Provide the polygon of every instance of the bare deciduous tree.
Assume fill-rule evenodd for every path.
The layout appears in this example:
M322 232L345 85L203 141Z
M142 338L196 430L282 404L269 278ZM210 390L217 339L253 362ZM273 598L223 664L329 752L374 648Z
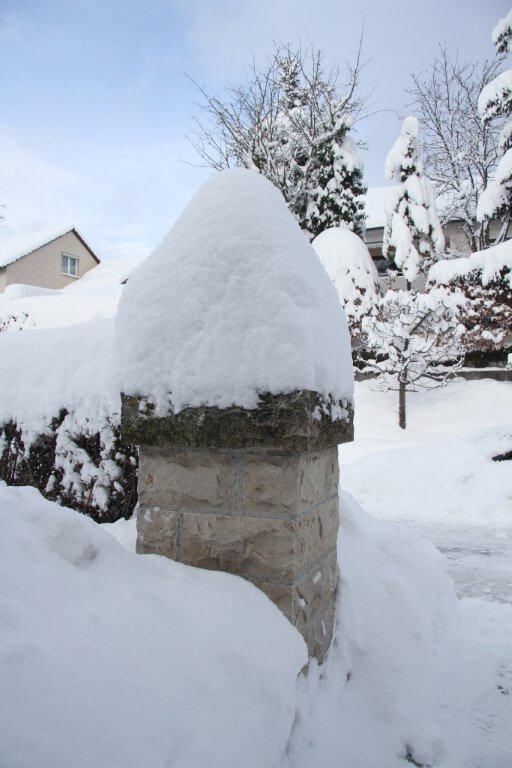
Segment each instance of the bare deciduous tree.
M362 64L362 45L361 40L353 64L347 64L342 72L338 65L327 65L323 52L312 46L293 49L289 46L276 46L264 69L259 69L254 61L247 69L244 83L229 86L225 97L213 96L195 82L202 99L200 116L196 118L196 129L191 140L204 164L217 170L240 166L257 169L279 188L303 229L313 237L327 227L344 221L355 231L361 234L364 229L364 206L361 161L349 132L361 114L365 99L359 92Z
M440 217L443 224L451 220L460 220L462 229L473 252L490 246L489 221L478 222L476 214L479 195L488 184L499 155L498 137L499 129L498 124L483 123L478 110L478 98L483 87L499 73L500 60L488 59L478 62L461 62L456 54L452 54L446 46L442 46L438 56L427 70L418 75L413 75L408 93L411 98L410 106L419 118L423 129L423 143L426 174L434 184L442 203Z

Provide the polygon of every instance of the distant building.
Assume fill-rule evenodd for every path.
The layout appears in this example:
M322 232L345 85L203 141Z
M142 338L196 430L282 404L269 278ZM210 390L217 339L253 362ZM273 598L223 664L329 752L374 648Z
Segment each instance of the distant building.
M54 289L61 289L78 279L98 264L100 260L76 229L72 227L64 230L42 231L10 237L0 241L0 294L11 284L22 284Z
M393 265L388 262L383 255L383 237L386 220L385 199L390 187L376 187L368 189L365 199L367 219L366 224L366 231L364 239L370 253L380 274L385 274L389 268L396 269ZM460 220L452 220L443 225L443 232L445 237L446 249L450 251L455 255L467 255L471 253L471 249ZM491 224L491 237L497 237L502 224L494 220Z

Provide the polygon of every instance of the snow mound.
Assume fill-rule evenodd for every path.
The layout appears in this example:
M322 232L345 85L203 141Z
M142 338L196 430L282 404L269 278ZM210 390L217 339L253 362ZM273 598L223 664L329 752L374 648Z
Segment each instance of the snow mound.
M112 344L114 321L110 318L64 328L33 330L0 334L0 426L12 419L26 432L25 439L31 433L43 431L51 420L59 415L61 408L73 413L77 421L92 420L100 426L106 417L120 412L120 397L113 387L111 371Z
M325 397L350 398L353 390L350 342L345 318L330 280L278 190L262 176L252 171L237 169L217 174L198 191L163 241L130 279L120 300L115 339L117 378L120 391L152 397L159 413L196 405L257 407L260 392L287 393L296 390L315 390Z
M0 329L9 331L21 328L28 330L34 328L51 328L83 323L93 319L106 318L115 316L119 300L124 287L121 283L129 277L141 261L140 255L135 254L105 260L86 273L83 277L61 290L44 289L32 286L9 285L0 296Z
M436 765L441 742L429 705L435 697L435 685L431 679L435 671L436 643L451 624L457 601L453 584L444 572L441 556L431 544L403 526L378 521L365 514L349 494L341 495L341 530L338 544L342 566L333 643L327 661L319 674L313 665L302 684L296 727L292 736L289 765L295 768L309 768L313 766L361 766L372 768L403 766L408 751L422 765Z
M125 550L114 538L86 517L45 500L32 488L9 488L0 483L0 677L3 686L0 701L0 763L11 768L91 768L178 768L222 766L229 768L265 768L278 765L285 748L295 714L296 678L307 657L303 639L265 595L246 581L227 574L194 569L157 556L138 556Z
M503 270L509 270L508 280L512 287L512 239L500 244L472 254L470 256L447 260L441 260L432 266L429 272L428 281L431 284L447 285L459 279L466 279L481 272L481 282L484 287L498 278Z
M368 313L375 304L377 296L376 286L378 281L378 274L367 247L358 236L345 227L335 227L324 231L314 239L312 245L336 289L340 303L349 318L359 319Z
M55 296L60 294L63 292L58 289L50 289L32 285L11 283L6 287L2 295L3 301L9 301L26 298L34 296L51 295Z

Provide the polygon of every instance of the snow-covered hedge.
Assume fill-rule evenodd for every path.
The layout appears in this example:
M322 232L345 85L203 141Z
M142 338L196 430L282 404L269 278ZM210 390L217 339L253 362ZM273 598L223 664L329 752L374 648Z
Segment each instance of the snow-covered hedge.
M446 286L452 291L462 291L468 299L460 318L466 329L464 340L468 351L485 352L496 350L507 350L512 348L512 240L462 258L440 261L430 269L428 280L429 285Z
M136 481L137 455L135 446L123 444L120 438L120 397L112 386L110 366L114 320L109 319L61 328L0 333L0 478L12 485L34 485L48 498L70 506L100 521L112 521L131 514L136 502Z

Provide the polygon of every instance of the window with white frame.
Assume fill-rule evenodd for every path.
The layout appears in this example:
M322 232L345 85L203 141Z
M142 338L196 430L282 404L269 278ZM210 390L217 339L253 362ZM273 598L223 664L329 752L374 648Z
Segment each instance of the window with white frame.
M78 275L78 258L67 254L63 253L61 259L61 273L68 276L77 277Z

